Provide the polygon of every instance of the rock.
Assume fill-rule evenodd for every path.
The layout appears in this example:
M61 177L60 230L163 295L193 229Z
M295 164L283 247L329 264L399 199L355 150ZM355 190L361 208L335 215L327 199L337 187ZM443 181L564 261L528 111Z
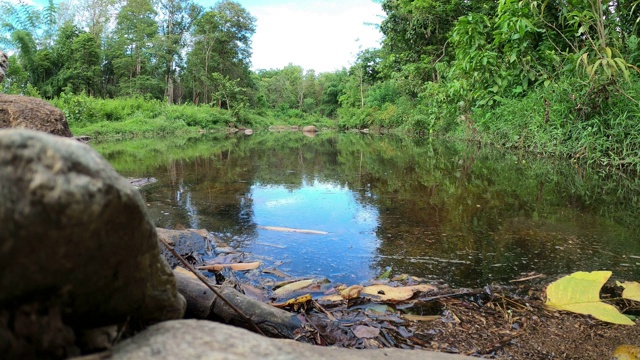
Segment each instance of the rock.
M131 320L145 323L181 318L186 306L184 298L177 293L175 278L165 260L161 258L155 229L148 215L139 192L122 177L92 148L73 139L67 139L29 130L5 129L0 132L0 308L7 304L26 301L36 297L53 297L62 294L66 322L76 326L93 327Z
M275 359L306 360L325 359L358 360L362 359L375 360L401 359L406 360L453 360L474 359L466 356L415 350L387 349L371 350L364 350L314 346L293 341L268 338L250 332L246 330L214 322L199 320L177 320L155 325L112 348L112 359L148 359L152 358L165 359Z
M0 83L4 80L5 76L8 66L8 59L7 55L0 50Z
M12 95L0 94L0 128L16 128L37 130L65 137L72 137L67 121L62 111L45 101L37 98L28 97L17 95Z
M305 132L309 132L313 133L318 132L318 130L315 126L311 125L309 126L307 126L303 127L302 131Z
M255 132L251 129L245 129L244 132L245 135L251 135Z
M206 231L190 229L188 230L173 230L160 228L156 228L158 238L162 238L167 243L173 247L176 252L189 260L192 265L197 266L205 265L204 256L206 253L213 254L213 247L212 236L208 235ZM160 252L171 268L178 266L184 266L171 252L167 250L165 246L160 246Z

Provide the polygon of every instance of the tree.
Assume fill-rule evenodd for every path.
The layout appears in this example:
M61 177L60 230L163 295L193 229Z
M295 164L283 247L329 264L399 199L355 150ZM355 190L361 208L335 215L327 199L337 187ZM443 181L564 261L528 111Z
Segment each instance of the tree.
M159 26L159 38L157 44L157 56L162 66L162 73L165 83L165 98L169 104L174 104L174 83L177 76L177 64L182 63L182 51L185 45L185 36L189 31L193 23L201 14L202 8L190 0L158 0L159 9L157 19Z
M110 43L109 56L109 61L113 63L113 68L116 76L120 79L126 79L130 80L141 75L149 75L143 70L148 70L151 59L151 49L158 33L158 27L154 19L156 12L149 0L128 0L122 8L117 17L117 21L112 42Z
M120 5L118 0L76 0L73 4L75 11L74 16L75 22L79 27L88 29L88 32L93 35L96 39L101 39L116 11L116 7Z
M213 96L217 102L220 109L224 104L229 112L232 106L231 107L232 100L234 104L238 103L242 103L241 94L245 91L238 86L239 79L234 80L230 80L228 76L225 76L219 73L213 73L211 76L212 83L214 91Z
M251 48L251 38L255 31L255 19L240 4L230 1L225 1L215 5L212 9L208 10L196 21L192 32L193 46L187 57L187 68L188 76L192 83L192 98L195 104L201 101L208 103L210 98L211 73L215 72L227 77L232 80L238 80L238 86L246 89L251 86L250 66Z

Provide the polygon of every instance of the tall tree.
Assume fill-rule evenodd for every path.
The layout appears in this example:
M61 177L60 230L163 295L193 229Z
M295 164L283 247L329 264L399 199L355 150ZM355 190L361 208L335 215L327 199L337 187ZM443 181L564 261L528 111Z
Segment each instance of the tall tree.
M158 44L157 55L163 66L163 74L165 82L165 98L169 104L174 104L174 85L177 75L177 65L182 63L182 51L185 45L185 37L188 33L193 23L201 14L202 8L191 0L158 0L158 13L157 20L159 25L160 33Z
M206 12L196 21L193 32L193 47L188 55L187 66L190 77L193 83L193 101L197 103L202 95L202 101L208 102L210 98L211 73L215 72L227 77L232 80L238 80L238 87L249 88L251 83L250 74L251 38L255 31L255 18L248 13L240 4L230 1L225 1L217 4L211 9Z

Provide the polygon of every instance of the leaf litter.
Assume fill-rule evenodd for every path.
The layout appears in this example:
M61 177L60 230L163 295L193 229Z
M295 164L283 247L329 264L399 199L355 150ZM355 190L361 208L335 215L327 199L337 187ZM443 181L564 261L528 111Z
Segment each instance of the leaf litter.
M207 273L219 282L231 282L246 295L294 313L304 324L295 335L295 340L316 345L363 349L386 348L421 349L496 359L602 359L623 356L631 349L635 351L640 343L640 326L616 325L597 320L590 316L563 311L555 311L547 306L545 274L526 273L506 285L493 285L480 289L451 289L446 285L425 283L423 279L406 274L393 274L390 267L378 278L367 284L334 284L323 278L293 278L273 266L269 268L246 271L234 271L227 267L222 270ZM636 289L637 283L616 283L609 281L599 291L602 300L614 306L637 325L636 317L640 315L640 302L628 293ZM225 248L224 261L245 262L245 254L234 251L225 244L219 244ZM205 266L204 259L195 265ZM622 292L626 287L627 292L623 298ZM207 237L216 238L207 232Z

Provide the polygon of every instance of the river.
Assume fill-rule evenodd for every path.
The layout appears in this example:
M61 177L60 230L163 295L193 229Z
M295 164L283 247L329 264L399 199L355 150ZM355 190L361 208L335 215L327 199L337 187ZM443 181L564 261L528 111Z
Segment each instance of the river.
M260 260L265 268L276 268L293 276L323 276L335 283L357 284L375 278L391 267L391 274L406 274L458 287L477 287L489 284L505 284L515 279L542 273L550 279L575 271L612 270L616 278L630 280L640 279L640 181L637 177L586 168L572 162L504 151L489 146L386 135L344 134L332 133L309 137L298 132L258 133L251 136L225 134L105 142L92 144L124 177L155 177L159 181L140 189L156 226L167 228L206 228L231 246L246 253L245 260ZM262 228L271 226L321 231L327 234L309 234L274 231Z

